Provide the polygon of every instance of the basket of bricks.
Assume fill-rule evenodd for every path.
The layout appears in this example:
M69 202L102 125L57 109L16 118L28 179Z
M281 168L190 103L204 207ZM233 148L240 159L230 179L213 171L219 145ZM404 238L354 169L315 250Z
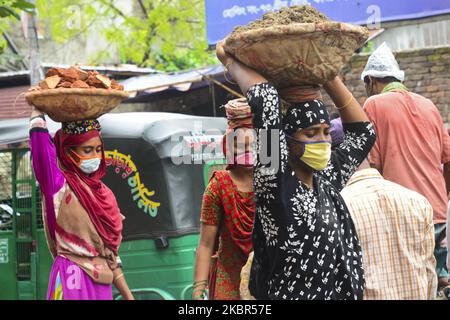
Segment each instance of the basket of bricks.
M25 94L25 98L29 104L34 106L39 110L45 113L53 120L57 122L66 122L80 120L95 119L104 114L109 112L117 106L124 100L129 97L129 93L125 92L123 86L96 71L86 71L74 66L67 68L52 68L47 71L45 79L39 83L39 85L31 88Z
M367 28L346 23L330 21L326 16L309 5L285 7L276 12L265 14L262 19L254 21L245 26L238 26L224 40L224 50L246 65L256 70L262 74L278 88L305 85L322 84L336 76L344 64L351 58L355 51L363 46L367 40L369 35Z

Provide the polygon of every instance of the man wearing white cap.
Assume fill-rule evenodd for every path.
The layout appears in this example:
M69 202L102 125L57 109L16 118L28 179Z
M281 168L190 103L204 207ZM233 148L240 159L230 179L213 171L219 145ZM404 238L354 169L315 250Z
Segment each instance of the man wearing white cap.
M361 78L365 83L367 93L369 97L364 106L366 113L377 130L377 140L369 155L370 164L381 172L385 179L392 181L417 192L426 197L433 207L436 242L435 246L436 268L439 279L439 286L444 287L448 285L448 272L445 266L447 251L443 244L445 236L445 229L448 195L450 188L450 137L444 125L438 109L430 100L411 92L403 85L404 73L400 68L392 52L385 42L370 56Z

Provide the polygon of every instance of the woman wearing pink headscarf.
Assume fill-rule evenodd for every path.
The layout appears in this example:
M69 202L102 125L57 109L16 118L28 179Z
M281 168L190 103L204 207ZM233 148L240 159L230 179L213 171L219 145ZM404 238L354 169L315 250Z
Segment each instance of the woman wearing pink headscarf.
M113 192L99 180L105 175L106 170L103 141L100 134L100 124L95 120L76 121L62 124L62 129L57 131L53 142L46 127L45 116L40 112L34 109L30 123L30 143L33 168L43 196L43 212L47 242L54 259L50 276L47 299L52 300L112 300L112 285L113 283L125 299L134 299L124 279L118 252L122 237L122 217Z

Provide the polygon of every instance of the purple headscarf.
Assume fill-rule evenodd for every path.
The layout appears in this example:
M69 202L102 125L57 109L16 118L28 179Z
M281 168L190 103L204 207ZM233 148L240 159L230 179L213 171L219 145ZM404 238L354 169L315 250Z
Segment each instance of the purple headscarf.
M341 144L344 140L344 136L345 136L341 119L340 118L336 118L336 119L331 120L330 127L330 133L332 140L332 148L335 148Z

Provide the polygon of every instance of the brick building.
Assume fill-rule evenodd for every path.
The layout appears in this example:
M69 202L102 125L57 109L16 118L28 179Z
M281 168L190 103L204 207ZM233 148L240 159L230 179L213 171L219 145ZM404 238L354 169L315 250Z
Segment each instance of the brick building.
M412 91L428 98L437 106L445 122L450 122L450 46L441 47L427 48L396 52L395 55L401 69L405 70L405 85ZM342 69L341 74L344 81L350 90L362 105L367 99L364 84L360 77L369 56L368 54L360 54L352 57L348 64ZM324 98L327 104L332 105L332 101L324 94Z

